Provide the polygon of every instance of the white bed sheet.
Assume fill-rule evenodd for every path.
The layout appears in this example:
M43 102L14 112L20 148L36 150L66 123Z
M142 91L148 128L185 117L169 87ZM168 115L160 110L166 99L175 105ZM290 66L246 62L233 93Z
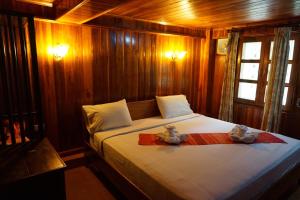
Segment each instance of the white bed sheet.
M281 177L298 163L300 162L300 141L282 135L276 134L276 136L285 140L288 144L253 144L249 145L243 144L227 144L187 146L146 146L138 145L138 133L157 133L164 130L162 125L170 123L174 124L179 132L184 133L201 133L226 132L232 129L234 124L196 114L192 114L186 116L169 119L163 119L157 117L139 120L134 121L133 126L114 130L96 133L91 141L92 145L104 158L107 162L143 191L152 199L199 199L203 200L216 199L252 199L257 197L273 183ZM100 146L103 140L103 148ZM115 135L119 136L111 137Z

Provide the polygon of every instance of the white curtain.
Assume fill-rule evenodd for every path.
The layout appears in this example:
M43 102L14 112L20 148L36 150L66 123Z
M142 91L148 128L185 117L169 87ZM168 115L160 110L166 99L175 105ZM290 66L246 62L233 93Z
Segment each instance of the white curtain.
M239 37L239 33L237 32L232 32L230 33L229 34L229 38L227 48L226 60L225 65L225 70L222 89L221 98L220 108L219 111L219 119L226 121L232 122L233 120L233 109L234 89L235 75L237 63L237 53Z
M278 132L280 124L282 107L282 101L284 90L286 73L287 71L288 60L289 48L289 43L291 32L291 28L287 27L279 28L275 29L275 34L271 66L268 79L268 87L267 87L265 103L262 122L261 129L272 132Z

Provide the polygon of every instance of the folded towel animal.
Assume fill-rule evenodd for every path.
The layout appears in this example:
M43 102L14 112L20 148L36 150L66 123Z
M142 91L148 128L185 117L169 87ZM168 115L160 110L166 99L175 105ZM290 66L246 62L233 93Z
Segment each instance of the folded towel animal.
M161 139L159 140L161 140L167 143L172 144L180 144L182 142L186 141L187 137L187 135L185 134L179 134L175 126L170 125L166 125L165 127L166 131L163 132L156 135Z
M229 133L229 135L232 141L237 142L241 142L249 144L254 142L258 135L258 133L252 132L247 126L241 125L236 125Z

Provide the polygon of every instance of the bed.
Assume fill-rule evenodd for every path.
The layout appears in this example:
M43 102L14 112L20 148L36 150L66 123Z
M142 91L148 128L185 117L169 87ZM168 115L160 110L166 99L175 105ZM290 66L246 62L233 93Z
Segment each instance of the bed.
M288 144L237 144L229 145L225 144L189 146L161 146L157 145L149 146L138 145L138 134L143 133L157 133L163 130L163 126L169 124L175 125L180 132L187 133L203 133L228 132L233 128L234 124L215 119L198 114L192 114L163 120L159 115L155 100L127 103L131 115L134 120L132 126L100 132L88 137L88 145L97 156L92 159L102 162L97 167L120 189L127 198L134 199L247 199L276 199L280 197L296 185L299 179L300 141L278 134L274 134Z

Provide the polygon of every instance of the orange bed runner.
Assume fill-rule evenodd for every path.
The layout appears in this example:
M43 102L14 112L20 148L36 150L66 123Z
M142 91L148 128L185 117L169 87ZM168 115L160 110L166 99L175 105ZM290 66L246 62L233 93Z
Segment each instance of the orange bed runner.
M233 142L228 135L228 133L200 133L202 134L196 133L190 133L192 134L188 134L188 137L186 141L180 144L181 145L202 145L221 144L236 144L236 142ZM164 142L164 141L159 140L159 139L156 134L152 134L142 133L140 134L139 135L139 145L168 145L170 144ZM286 143L285 141L269 133L263 132L259 134L254 143Z

